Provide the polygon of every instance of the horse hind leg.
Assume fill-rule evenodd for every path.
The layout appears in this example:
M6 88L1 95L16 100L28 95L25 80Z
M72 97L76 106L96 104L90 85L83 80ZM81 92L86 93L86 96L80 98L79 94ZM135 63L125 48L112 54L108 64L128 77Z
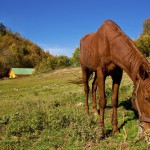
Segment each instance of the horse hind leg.
M113 83L112 90L113 88L112 103L113 110L112 113L112 119L113 133L115 132L119 132L118 129L118 125L117 127L118 122L117 118L117 114L118 100L118 93L120 84L122 77L122 71L120 68L117 73L118 74L112 75Z
M85 96L85 114L89 114L89 107L88 103L89 93L89 89L90 91L88 82L90 75L90 71L89 70L84 68L84 70L82 67L82 78L84 86Z
M98 114L97 108L96 97L96 92L98 84L97 81L97 75L95 72L95 76L92 84L92 102L93 112L94 116L97 116Z

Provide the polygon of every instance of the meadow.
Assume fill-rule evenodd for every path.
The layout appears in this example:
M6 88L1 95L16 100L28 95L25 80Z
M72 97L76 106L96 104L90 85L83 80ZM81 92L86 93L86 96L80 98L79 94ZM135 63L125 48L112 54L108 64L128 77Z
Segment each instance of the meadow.
M111 86L112 86L110 77L107 78L106 88L107 104L105 112L105 128L106 138L103 140L99 140L100 135L99 120L99 116L97 117L93 116L91 99L89 99L90 109L90 115L84 115L84 94L83 85L81 81L81 70L78 66L77 68L69 68L58 70L52 72L23 78L0 80L0 149L3 150L81 150L85 149L94 150L100 150L114 149L120 150L124 149L135 150L143 150L147 149L147 143L142 140L135 142L134 139L136 138L138 131L138 124L139 122L131 105L131 96L133 88L132 82L124 72L119 93L118 118L118 122L120 131L119 133L112 134L111 115ZM90 81L90 87L92 82Z

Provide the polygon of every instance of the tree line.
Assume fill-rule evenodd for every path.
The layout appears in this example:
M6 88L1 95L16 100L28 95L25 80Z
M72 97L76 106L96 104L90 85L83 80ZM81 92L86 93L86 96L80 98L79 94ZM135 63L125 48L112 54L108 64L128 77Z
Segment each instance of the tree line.
M47 59L43 59L43 61L38 64L35 68L36 73L41 73L48 72L53 70L60 69L71 66L79 66L80 64L80 49L78 48L76 48L73 53L72 57L62 56L58 56L48 57Z
M18 32L14 33L10 30L5 27L6 26L1 23L0 24L0 78L7 76L10 68L14 67L19 68L35 68L37 74L38 73L42 73L61 68L63 68L71 66L79 66L80 64L80 49L79 47L75 48L74 53L73 51L72 57L62 56L55 56L51 55L48 51L46 52L41 48L34 43L29 40L22 37ZM150 56L150 17L143 22L143 30L139 38L135 39L134 41L137 46L142 52L146 57Z
M77 60L77 56L78 58L80 54L75 52L71 58L66 56L55 56L51 55L48 51L46 52L41 48L37 45L29 40L22 37L18 32L14 33L10 30L6 28L4 24L0 23L0 78L8 76L8 71L9 73L10 68L35 68L36 72L36 73L40 73L47 72L53 70L70 66L74 66L79 65L79 57ZM78 49L74 50L79 52L79 48L76 48Z

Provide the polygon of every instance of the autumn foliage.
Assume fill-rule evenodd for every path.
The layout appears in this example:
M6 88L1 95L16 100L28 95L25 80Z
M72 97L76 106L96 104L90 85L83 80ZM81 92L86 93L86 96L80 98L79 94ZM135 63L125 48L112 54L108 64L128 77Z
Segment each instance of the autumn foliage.
M143 31L139 38L135 40L135 42L138 47L146 57L150 56L150 18L149 18L145 20L143 24Z
M1 22L0 27L0 77L3 77L8 75L8 72L11 67L32 68L36 66L38 64L44 59L45 59L52 56L47 52L46 52L38 46L30 41L31 40L26 39L19 35L19 33L14 33L6 28Z

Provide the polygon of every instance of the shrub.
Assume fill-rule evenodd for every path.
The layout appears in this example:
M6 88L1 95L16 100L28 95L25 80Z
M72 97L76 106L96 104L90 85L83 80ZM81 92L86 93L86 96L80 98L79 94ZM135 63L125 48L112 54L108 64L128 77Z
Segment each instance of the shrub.
M70 58L69 58L66 56L52 56L52 57L45 59L37 66L36 67L35 72L38 73L44 73L49 71L58 69L63 68L70 66L71 66L71 62Z

